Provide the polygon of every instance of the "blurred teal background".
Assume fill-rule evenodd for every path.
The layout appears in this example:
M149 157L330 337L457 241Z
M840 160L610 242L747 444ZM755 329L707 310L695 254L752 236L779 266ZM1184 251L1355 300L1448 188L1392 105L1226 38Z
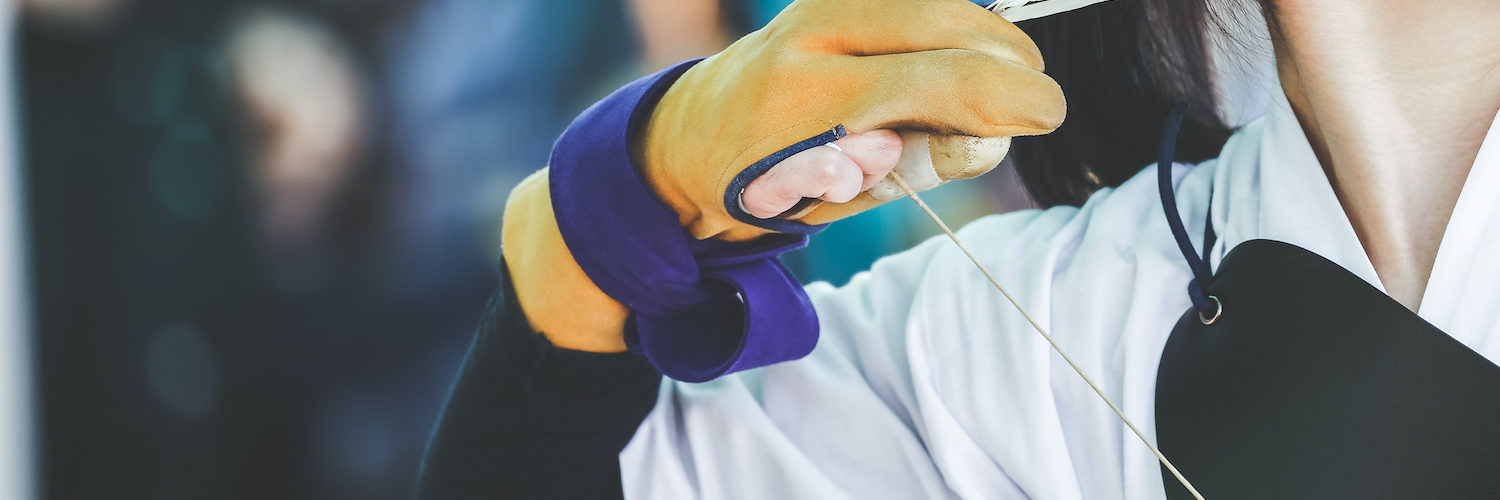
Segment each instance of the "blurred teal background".
M787 2L775 0L23 0L16 35L40 389L38 446L45 498L258 499L262 498L407 499L423 445L496 279L499 222L506 194L519 179L544 165L555 137L579 111L617 86L682 59L707 55L770 19ZM937 233L911 203L898 202L836 224L784 259L803 279L842 283L875 260ZM954 225L988 214L1030 206L1007 167L981 178L945 186L925 197Z

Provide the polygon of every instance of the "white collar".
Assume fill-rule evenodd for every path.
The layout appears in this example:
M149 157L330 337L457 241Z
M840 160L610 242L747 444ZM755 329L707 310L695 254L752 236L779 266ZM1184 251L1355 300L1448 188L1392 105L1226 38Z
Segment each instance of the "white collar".
M1500 338L1500 114L1492 121L1465 182L1443 237L1419 313L1425 319L1494 360L1500 357Z
M1213 220L1220 237L1213 252L1215 267L1228 251L1244 241L1260 238L1286 242L1314 252L1338 264L1383 292L1384 288L1338 200L1282 90L1277 85L1263 117L1247 125L1229 141L1219 159L1214 178ZM1500 359L1500 340L1489 340L1500 335L1500 121L1493 120L1446 229L1418 315L1493 360Z

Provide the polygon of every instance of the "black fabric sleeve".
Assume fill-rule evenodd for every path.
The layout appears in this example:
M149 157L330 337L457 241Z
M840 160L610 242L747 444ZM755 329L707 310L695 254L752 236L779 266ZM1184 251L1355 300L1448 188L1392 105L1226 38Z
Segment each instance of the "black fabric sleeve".
M514 296L512 284L502 264L502 284L491 301L429 443L419 474L417 497L423 499L512 498L583 499L622 497L618 456L656 402L661 376L644 358L630 353L600 354L558 348L531 329Z

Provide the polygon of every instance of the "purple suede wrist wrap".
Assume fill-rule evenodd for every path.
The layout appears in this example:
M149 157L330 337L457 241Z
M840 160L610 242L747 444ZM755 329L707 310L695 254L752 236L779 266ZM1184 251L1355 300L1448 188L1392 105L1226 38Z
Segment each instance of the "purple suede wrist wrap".
M678 215L654 196L636 170L629 148L633 134L642 128L654 104L679 76L698 61L693 60L632 82L584 111L559 138L551 155L549 179L554 213L564 241L581 268L601 290L632 310L625 334L631 350L642 354L664 375L687 382L707 381L725 374L803 357L813 349L818 335L818 319L801 285L775 258L780 252L806 245L806 235L772 234L750 242L736 243L694 239L679 226Z

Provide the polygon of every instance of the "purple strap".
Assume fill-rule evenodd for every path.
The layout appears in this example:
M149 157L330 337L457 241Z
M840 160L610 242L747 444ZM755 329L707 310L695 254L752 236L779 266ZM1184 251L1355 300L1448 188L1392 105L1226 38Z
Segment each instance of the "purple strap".
M681 381L702 382L729 373L804 357L814 348L818 334L818 319L800 283L776 259L777 254L806 245L806 235L772 234L750 242L738 243L693 239L679 224L677 214L655 197L637 173L630 152L631 137L640 130L657 100L683 72L699 61L693 60L632 82L584 111L558 139L551 157L549 179L554 212L563 239L581 268L600 289L632 310L632 320L627 324L626 339L632 350L643 354L662 374Z

